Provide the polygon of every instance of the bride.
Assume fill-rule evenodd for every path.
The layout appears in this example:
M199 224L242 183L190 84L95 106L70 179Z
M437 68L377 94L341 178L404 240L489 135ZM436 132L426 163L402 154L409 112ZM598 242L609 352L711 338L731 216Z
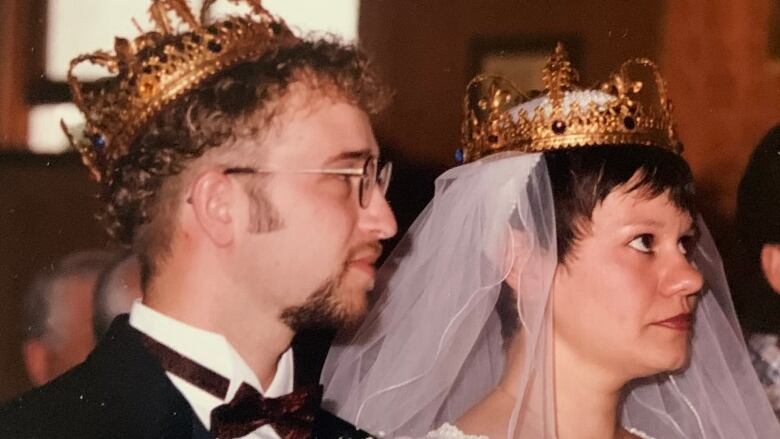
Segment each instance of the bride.
M560 45L544 70L545 92L533 99L516 92L509 83L499 78L477 77L468 88L462 159L469 164L452 169L437 179L435 196L380 271L377 287L378 300L362 327L333 345L323 371L326 408L378 436L397 437L571 439L576 438L738 439L780 438L780 429L751 367L735 316L717 250L696 211L691 174L674 134L665 86L654 65L646 60L629 61L597 91L579 88L576 74Z

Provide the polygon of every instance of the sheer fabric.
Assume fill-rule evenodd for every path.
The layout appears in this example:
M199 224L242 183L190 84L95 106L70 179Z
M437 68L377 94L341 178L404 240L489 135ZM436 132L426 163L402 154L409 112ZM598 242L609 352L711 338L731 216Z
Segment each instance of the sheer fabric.
M633 426L658 438L704 439L751 438L780 438L780 428L754 370L737 320L719 253L702 219L698 223L702 235L693 260L705 278L705 285L696 311L690 365L678 373L658 375L635 383L624 404L623 413L624 425Z
M355 336L341 340L332 347L323 370L326 407L371 432L389 436L423 436L448 421L454 421L492 390L500 378L504 363L501 323L495 305L517 248L524 253L524 268L517 271L519 290L517 295L525 341L526 372L522 382L527 390L518 413L532 413L534 420L520 419L520 437L553 438L552 391L550 355L552 327L549 293L557 259L552 196L544 162L540 154L495 156L448 171L437 180L435 196L379 272L377 287L378 301Z
M339 339L329 353L322 375L326 407L362 428L387 437L422 437L447 422L454 422L496 386L504 365L502 326L496 305L508 275L516 276L518 310L520 317L518 336L523 337L522 374L515 411L506 424L507 437L526 439L556 439L553 384L551 284L557 262L553 201L545 163L542 154L507 153L449 170L437 180L435 197L408 232L386 264L379 270L376 304L358 332ZM698 221L703 234L693 259L706 281L696 313L690 365L680 372L655 376L629 383L621 410L623 425L659 439L735 439L780 438L780 428L753 370L733 308L720 257L703 222ZM517 259L517 266L510 271L510 261Z

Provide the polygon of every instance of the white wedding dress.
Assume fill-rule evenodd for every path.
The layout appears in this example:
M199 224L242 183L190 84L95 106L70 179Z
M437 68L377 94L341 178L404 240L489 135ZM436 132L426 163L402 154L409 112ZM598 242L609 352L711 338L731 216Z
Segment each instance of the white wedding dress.
M425 437L425 439L490 439L486 436L476 435L470 435L463 432L457 427L449 423L445 423L436 430L429 432ZM630 433L642 439L657 439L641 431L634 428L627 428L626 430Z

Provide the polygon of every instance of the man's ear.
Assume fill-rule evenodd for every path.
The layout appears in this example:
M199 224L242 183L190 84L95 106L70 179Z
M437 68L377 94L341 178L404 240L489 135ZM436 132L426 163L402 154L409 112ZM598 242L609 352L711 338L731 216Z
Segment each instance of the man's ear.
M236 202L236 185L230 178L217 171L208 171L196 178L191 187L191 192L188 202L191 204L195 220L200 228L212 241L217 246L225 246L231 244L234 238L233 222L237 207Z
M36 387L43 385L49 380L48 371L48 351L43 341L36 338L31 338L24 341L22 348L22 352L25 366L28 376L32 384Z
M762 247L760 256L762 271L770 286L775 292L780 294L780 244L766 244Z

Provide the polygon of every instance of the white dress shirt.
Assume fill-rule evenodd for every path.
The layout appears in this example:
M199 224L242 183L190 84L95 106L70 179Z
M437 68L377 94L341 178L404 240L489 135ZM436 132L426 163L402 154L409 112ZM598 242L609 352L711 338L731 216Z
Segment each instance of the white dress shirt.
M136 300L131 309L129 322L131 326L169 348L228 379L230 383L224 401L169 372L167 376L188 402L206 429L210 429L210 414L213 409L230 401L244 382L258 390L263 395L269 397L277 397L293 392L294 369L292 350L288 349L280 358L274 378L267 390L263 389L257 377L238 353L222 335L194 327L167 316L147 306ZM280 437L268 423L242 438L257 439L280 439Z

